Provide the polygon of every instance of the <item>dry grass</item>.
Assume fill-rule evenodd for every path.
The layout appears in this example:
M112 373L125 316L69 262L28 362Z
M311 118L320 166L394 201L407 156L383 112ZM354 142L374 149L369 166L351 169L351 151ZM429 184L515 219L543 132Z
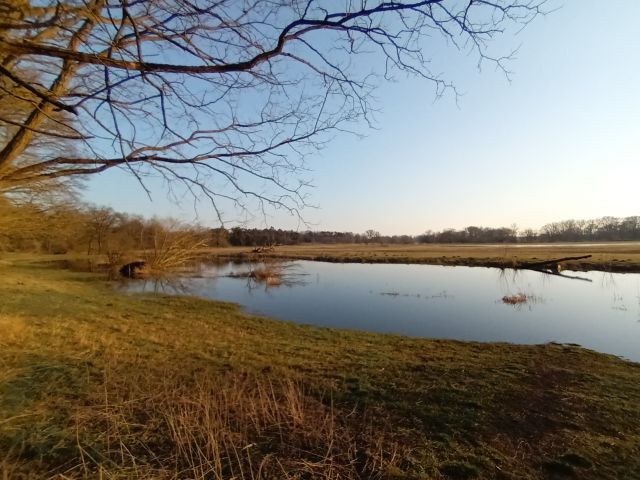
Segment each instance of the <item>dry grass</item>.
M620 242L597 245L581 244L551 244L535 247L524 245L503 244L495 245L451 244L391 245L369 244L336 244L326 245L318 244L281 246L263 255L270 258L310 260L334 262L380 263L419 263L445 265L487 266L503 268L511 268L520 264L570 256L592 255L591 258L563 263L563 268L573 270L631 271L640 272L640 245L636 242ZM215 255L237 255L248 257L252 256L250 248L231 247L227 248L208 249L209 253Z
M524 304L528 302L530 298L527 294L523 293L519 293L512 295L506 295L502 297L502 302L511 305L515 305Z
M4 314L0 313L0 331L2 334L0 337L0 349L11 344L19 343L26 334L27 330L27 323L23 317L19 315Z
M640 365L566 345L524 346L431 340L307 327L246 315L234 305L191 298L157 295L122 295L94 275L59 270L23 263L3 266L0 285L0 341L0 479L285 479L504 479L543 480L566 477L609 480L638 477L640 459Z
M307 393L303 384L289 379L277 380L262 376L230 373L216 377L202 375L188 380L169 378L160 386L140 378L132 392L130 382L107 378L104 388L104 398L94 399L92 406L79 409L74 416L78 437L77 445L80 462L66 471L68 478L84 478L101 475L107 478L119 478L125 471L134 478L151 479L255 479L278 478L288 479L311 478L336 479L381 478L401 460L396 443L373 425L371 416L365 413L356 420L333 406L329 398L323 400ZM83 440L92 438L90 445L85 445Z

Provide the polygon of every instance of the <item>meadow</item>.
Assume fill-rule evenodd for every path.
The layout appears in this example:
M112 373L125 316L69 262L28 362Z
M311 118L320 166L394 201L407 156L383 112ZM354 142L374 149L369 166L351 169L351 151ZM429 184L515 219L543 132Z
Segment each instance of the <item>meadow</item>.
M594 270L618 272L640 272L640 242L612 242L599 244L579 243L557 243L533 245L521 244L379 244L375 243L363 244L314 244L280 245L262 255L277 258L339 262L384 263L418 263L444 265L482 266L504 268L516 267L521 264L559 258L591 255L591 258L564 262L563 266L568 269L581 271ZM251 249L239 247L217 248L207 250L214 255L246 255L251 253Z
M0 478L210 479L307 478L481 479L640 478L640 365L570 345L551 344L530 346L421 339L297 325L244 314L238 306L195 298L118 292L103 275L62 270L52 257L5 256L0 263Z

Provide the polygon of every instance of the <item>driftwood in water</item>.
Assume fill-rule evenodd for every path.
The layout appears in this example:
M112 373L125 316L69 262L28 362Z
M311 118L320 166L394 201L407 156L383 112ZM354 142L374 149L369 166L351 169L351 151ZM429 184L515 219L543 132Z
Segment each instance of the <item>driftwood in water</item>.
M533 269L551 269L558 270L559 264L566 261L586 259L591 257L593 255L582 255L584 256L567 257L537 262L521 264L518 268Z
M541 273L557 275L566 278L591 282L591 279L575 276L571 276L560 273L561 269L560 262L590 258L593 255L584 255L582 256L566 257L537 262L525 263L519 265L515 268L521 269L525 269L537 271Z
M592 282L593 280L591 279L574 275L567 275L557 270L550 269L536 268L528 268L531 270L545 274L550 275L558 276L564 278L583 281Z

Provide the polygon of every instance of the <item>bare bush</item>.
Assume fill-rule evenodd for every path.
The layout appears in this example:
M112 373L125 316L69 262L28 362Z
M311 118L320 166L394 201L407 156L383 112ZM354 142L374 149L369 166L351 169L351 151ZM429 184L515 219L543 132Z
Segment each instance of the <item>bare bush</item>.
M202 254L201 250L207 246L206 240L207 236L203 230L197 227L183 224L173 221L156 222L151 226L149 234L151 239L151 246L143 252L143 256L146 266L151 272L159 273L166 272L193 265Z

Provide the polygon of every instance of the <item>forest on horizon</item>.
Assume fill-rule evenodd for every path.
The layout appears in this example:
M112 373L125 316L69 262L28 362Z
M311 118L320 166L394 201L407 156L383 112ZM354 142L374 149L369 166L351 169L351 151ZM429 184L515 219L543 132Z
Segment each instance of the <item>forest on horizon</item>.
M515 225L508 227L489 227L471 226L461 229L428 230L420 235L383 235L372 228L363 233L307 230L302 231L286 230L276 228L210 227L168 219L150 218L117 212L110 208L85 205L80 207L71 204L15 206L9 203L0 204L0 251L52 253L82 252L103 254L112 251L132 250L153 248L160 238L185 232L200 239L199 244L206 247L285 245L308 244L350 244L365 243L388 244L418 244L441 243L450 244L495 243L599 242L640 240L640 215L621 218L611 216L588 220L567 220L550 223L537 230L529 229L519 230Z

